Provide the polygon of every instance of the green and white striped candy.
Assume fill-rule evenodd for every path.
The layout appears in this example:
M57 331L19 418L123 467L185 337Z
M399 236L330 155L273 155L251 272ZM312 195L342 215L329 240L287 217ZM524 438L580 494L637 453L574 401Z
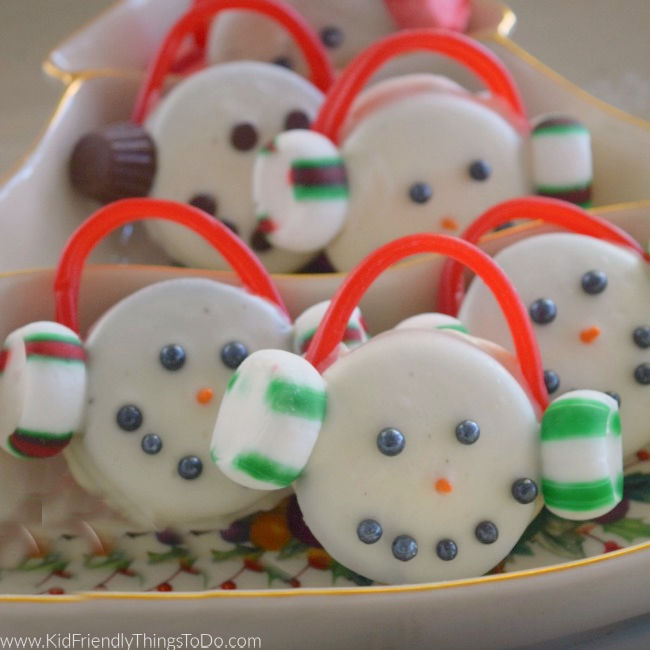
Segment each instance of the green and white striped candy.
M348 187L345 167L336 146L326 137L316 132L297 129L281 133L269 147L261 151L256 160L253 173L253 196L260 227L274 246L290 251L301 252L318 251L337 235L343 224L347 212L348 200Z
M264 490L274 490L288 486L300 475L308 460L321 428L326 412L327 396L325 383L318 371L300 356L281 350L261 350L254 353L244 360L233 375L222 401L214 429L210 450L212 459L227 477L246 487Z
M468 331L461 321L451 316L444 314L435 312L418 314L402 321L395 326L395 329L426 329L449 330L455 331L467 334Z
M541 437L542 491L546 505L554 514L568 519L579 520L591 519L605 514L618 504L622 497L623 474L621 428L618 403L608 395L594 390L574 390L566 393L552 402L544 414L541 427Z
M311 306L296 318L294 326L293 351L297 354L304 354L329 306L330 301L322 301ZM368 340L368 336L360 309L356 307L353 312L341 341L347 349L351 349L364 343Z
M56 323L43 321L30 324L11 333L7 338L0 354L0 446L18 457L42 458L56 455L67 445L73 434L79 430L84 407L86 384L85 354L81 340L73 331Z
M586 207L590 204L593 173L590 134L586 126L573 118L552 114L537 121L531 133L531 148L535 189L536 193L569 201Z

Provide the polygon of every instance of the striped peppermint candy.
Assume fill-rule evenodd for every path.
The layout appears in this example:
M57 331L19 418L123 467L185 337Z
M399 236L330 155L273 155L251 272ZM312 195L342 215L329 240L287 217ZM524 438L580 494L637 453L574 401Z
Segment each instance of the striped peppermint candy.
M347 174L338 150L328 138L316 132L295 129L279 134L271 145L261 150L255 163L253 175L253 195L260 228L275 247L298 252L318 251L337 235L343 224L347 210L348 200Z
M297 317L294 324L293 350L297 355L305 353L313 337L331 302L327 300L314 304ZM352 314L341 341L348 350L357 347L368 340L368 336L363 318L360 310L357 306Z
M252 354L241 364L232 377L222 401L215 426L211 446L211 458L224 473L235 482L254 489L273 490L288 486L300 475L310 455L325 417L327 396L324 380L315 368L301 357L285 351L275 350L261 350Z
M546 505L556 515L569 519L578 520L592 519L610 511L622 498L623 475L621 426L617 402L607 394L592 390L574 390L566 393L552 402L544 414L541 430L542 491Z
M59 453L69 442L74 433L79 430L84 406L86 379L85 355L81 339L71 330L56 323L43 321L30 324L15 331L8 336L0 353L0 445L16 456L26 458L45 458Z
M551 115L537 121L531 133L531 147L535 190L537 194L562 199L586 207L590 206L593 176L590 133L585 125L571 117Z

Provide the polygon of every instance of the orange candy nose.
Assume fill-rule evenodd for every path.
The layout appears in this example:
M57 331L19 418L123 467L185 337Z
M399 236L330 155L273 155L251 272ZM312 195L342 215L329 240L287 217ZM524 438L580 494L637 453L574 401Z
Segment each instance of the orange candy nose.
M198 390L196 394L196 399L199 404L205 405L211 402L213 395L213 390L210 388L203 388Z
M459 230L459 225L457 220L452 217L448 216L441 219L440 224L443 230L454 231Z
M601 332L600 328L596 326L592 326L581 331L580 334L580 340L584 343L588 344L596 340Z
M452 492L453 488L450 482L444 478L436 480L434 485L437 492L441 494L448 494Z

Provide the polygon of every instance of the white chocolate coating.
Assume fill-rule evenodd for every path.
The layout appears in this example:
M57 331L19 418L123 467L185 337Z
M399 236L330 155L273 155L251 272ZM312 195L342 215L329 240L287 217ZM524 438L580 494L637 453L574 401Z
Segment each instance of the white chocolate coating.
M650 441L650 386L635 382L635 369L641 364L650 362L650 348L641 348L632 340L635 328L650 326L650 277L647 264L635 253L621 247L582 235L558 233L535 236L512 245L496 255L495 259L509 277L527 306L542 297L553 300L557 308L557 315L553 321L543 325L533 323L539 344L545 369L554 371L559 377L559 387L552 398L572 389L589 389L617 393L621 399L620 414L623 432L623 448L626 455L634 452ZM512 344L502 315L491 294L481 281L473 280L458 316L472 333L494 341L512 350ZM607 286L601 293L590 295L581 288L582 275L591 270L603 271L607 277ZM599 334L589 342L582 342L581 333L590 331L594 327L599 328Z
M156 144L157 170L150 196L189 203L195 196L209 194L217 203L217 217L235 225L239 236L248 244L257 225L251 190L253 164L256 153L280 132L287 129L286 118L292 111L301 111L311 122L322 100L322 93L300 76L278 66L247 61L210 67L183 80L162 99L144 124ZM224 260L213 248L194 233L176 224L165 222L148 222L149 231L174 259L192 266L214 268L229 268ZM259 251L260 258L268 269L274 271L294 271L309 259L309 255L273 250ZM236 150L231 143L231 134L234 126L249 123L257 132L257 141L249 150Z
M86 487L105 496L109 503L141 525L214 525L220 516L257 507L263 494L237 485L225 477L209 459L209 443L221 397L233 373L222 361L221 350L226 343L236 341L245 344L249 353L262 348L290 349L291 325L273 304L238 289L205 279L187 278L155 284L138 291L111 308L92 329L87 341L89 385L84 432L69 445L66 456L73 474ZM178 344L185 350L185 362L178 370L168 370L161 364L160 355L163 346ZM117 423L116 414L124 405L134 405L141 411L141 424L132 431L123 430ZM183 478L178 470L179 461L189 456L199 457L203 471L194 479ZM145 453L141 445L146 434L157 434L163 443L159 453ZM212 400L201 402L198 396L212 389Z
M429 91L404 96L373 111L357 124L340 146L347 172L349 187L349 207L346 221L341 232L326 249L332 263L338 270L347 270L375 248L399 236L426 231L456 234L476 216L493 204L529 192L531 185L525 140L509 121L491 107L466 93ZM432 193L430 200L420 204L410 199L410 188L417 183L427 183ZM476 161L484 161L491 168L487 180L473 180L468 169Z
M328 386L327 416L304 475L294 485L307 524L329 553L340 562L367 577L389 583L423 582L479 575L489 570L510 551L536 512L536 503L518 503L511 494L512 482L525 477L538 482L538 423L531 403L517 381L498 362L455 333L410 329L387 332L342 357L323 374ZM390 457L378 451L377 436L385 427L395 427L403 433L406 442L402 452ZM418 543L418 554L408 562L394 558L390 546L398 535L410 535ZM356 527L365 519L377 520L383 530L380 540L370 545L359 540ZM455 437L456 426L468 418L480 425L480 437L472 444L463 444ZM475 527L486 520L498 527L498 539L489 545L477 541ZM442 539L452 539L459 549L456 558L445 562L436 555L436 545ZM435 486L443 478L451 485L451 492L441 493Z

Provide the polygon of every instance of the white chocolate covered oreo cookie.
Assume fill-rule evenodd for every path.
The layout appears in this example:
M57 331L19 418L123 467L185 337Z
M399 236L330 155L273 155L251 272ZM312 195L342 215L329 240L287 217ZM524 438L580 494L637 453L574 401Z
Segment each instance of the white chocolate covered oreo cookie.
M623 446L625 454L633 453L650 440L647 423L650 417L650 278L648 266L638 254L622 247L584 235L559 233L535 236L512 245L494 257L513 283L527 307L540 347L549 394L554 397L573 389L593 389L608 393L620 402L620 414L623 430ZM512 344L496 303L481 281L475 280L470 286L458 316L473 333L511 348Z
M142 289L111 308L92 329L85 346L88 356L88 388L84 432L67 448L66 457L73 474L86 487L105 496L109 503L141 525L213 525L221 516L258 507L263 493L240 486L224 476L209 459L209 442L221 397L240 363L249 353L262 348L290 349L291 323L274 305L243 290L204 279L189 278L165 282Z

